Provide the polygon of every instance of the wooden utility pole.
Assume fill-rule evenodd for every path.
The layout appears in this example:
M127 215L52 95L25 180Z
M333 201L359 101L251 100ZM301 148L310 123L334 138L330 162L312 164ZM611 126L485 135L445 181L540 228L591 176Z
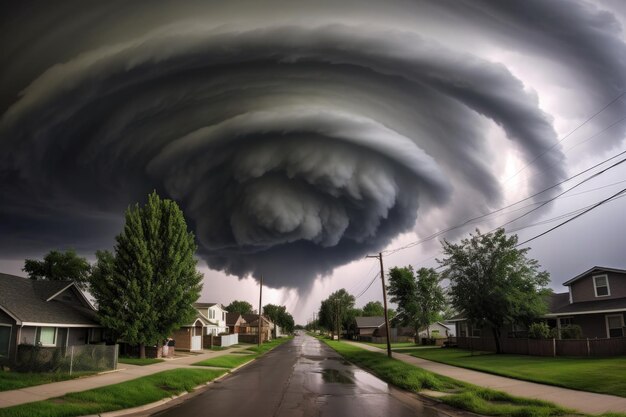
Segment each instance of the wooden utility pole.
M263 277L261 274L260 281L260 285L259 304L258 325L258 345L260 348L262 336L262 293L263 281Z
M379 259L380 265L380 274L382 282L383 295L384 307L384 313L386 333L387 351L387 355L390 359L392 356L390 340L390 329L388 317L387 298L385 281L384 274L383 260L382 251L377 255L369 255L365 257L370 258L375 258Z

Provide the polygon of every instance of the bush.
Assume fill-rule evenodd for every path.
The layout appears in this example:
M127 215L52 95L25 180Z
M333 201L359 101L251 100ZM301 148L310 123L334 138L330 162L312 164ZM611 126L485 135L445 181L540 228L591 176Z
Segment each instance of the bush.
M550 337L550 327L544 322L539 322L531 324L528 330L528 337L532 339L546 339Z
M582 330L580 326L578 325L569 325L561 328L561 338L564 339L582 339Z
M422 338L421 340L421 344L424 345L435 345L436 343L436 339L431 337L432 338Z

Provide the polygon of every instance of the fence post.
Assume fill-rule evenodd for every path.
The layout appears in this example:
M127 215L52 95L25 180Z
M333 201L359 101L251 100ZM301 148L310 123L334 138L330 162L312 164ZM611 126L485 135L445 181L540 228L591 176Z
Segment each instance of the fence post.
M72 344L70 351L70 366L69 373L70 377L72 375L73 367L73 361L74 351L74 347Z
M587 354L587 356L590 356L591 355L590 348L590 342L588 337L586 340Z
M115 370L117 369L119 353L119 344L115 344L114 347L114 357L113 370Z
M556 357L556 339L554 338L552 339L553 345L553 357Z

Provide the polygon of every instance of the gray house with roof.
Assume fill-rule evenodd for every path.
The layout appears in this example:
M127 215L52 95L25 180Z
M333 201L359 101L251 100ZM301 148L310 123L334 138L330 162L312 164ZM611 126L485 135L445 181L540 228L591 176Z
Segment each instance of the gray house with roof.
M72 281L37 281L17 276L0 273L0 362L4 363L13 362L16 357L17 349L20 344L60 347L102 342L103 330L97 321L95 309Z

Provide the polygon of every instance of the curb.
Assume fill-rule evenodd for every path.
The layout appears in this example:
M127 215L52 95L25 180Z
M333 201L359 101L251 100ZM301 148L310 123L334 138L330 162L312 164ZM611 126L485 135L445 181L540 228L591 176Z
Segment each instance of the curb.
M85 416L82 417L119 417L136 413L158 407L177 399L190 394L190 392L185 392L151 403L127 409L123 409L91 415ZM254 359L235 368L229 369L222 375L204 384L194 387L191 393L195 393L199 390L219 381L234 372L245 366L254 362L257 358Z

